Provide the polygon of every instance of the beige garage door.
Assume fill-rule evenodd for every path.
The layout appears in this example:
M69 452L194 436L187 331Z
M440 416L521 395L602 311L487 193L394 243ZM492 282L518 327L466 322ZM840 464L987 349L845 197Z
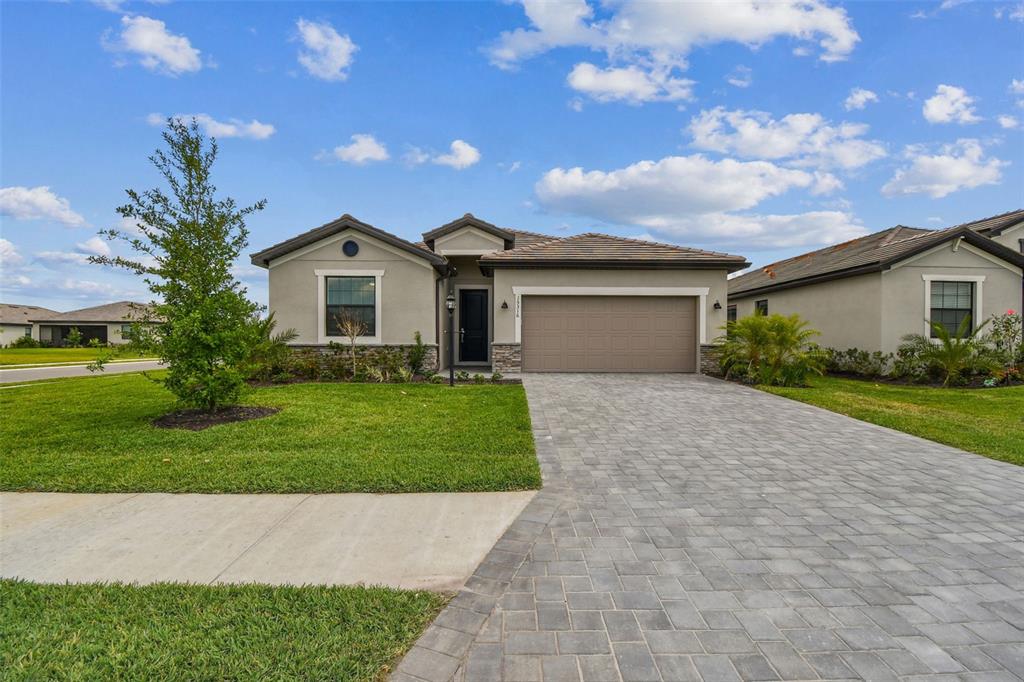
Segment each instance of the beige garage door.
M634 372L695 372L697 330L696 297L558 296L524 296L522 303L522 345L523 367L525 371Z

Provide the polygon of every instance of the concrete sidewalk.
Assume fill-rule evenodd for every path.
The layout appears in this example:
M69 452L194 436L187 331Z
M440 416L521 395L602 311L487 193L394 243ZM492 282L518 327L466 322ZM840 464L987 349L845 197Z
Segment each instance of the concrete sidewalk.
M0 577L46 582L118 581L144 583L167 581L206 583L333 584L380 584L404 588L451 590L459 588L536 492L498 493L270 495L0 493Z
M62 365L58 366L0 369L0 384L5 384L70 377L95 376L156 370L162 368L158 360L133 360L131 361L113 362L106 364L103 371L90 372L87 367L87 363L72 365Z

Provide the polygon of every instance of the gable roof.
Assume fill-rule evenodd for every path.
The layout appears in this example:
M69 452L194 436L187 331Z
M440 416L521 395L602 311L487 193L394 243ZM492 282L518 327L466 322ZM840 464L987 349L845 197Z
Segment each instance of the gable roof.
M1003 246L965 225L935 231L899 226L771 264L729 280L729 297L743 297L835 279L884 270L900 261L952 240L959 238L985 251L1019 267L1024 267L1024 256Z
M506 249L512 248L515 238L515 232L492 224L475 217L470 213L466 213L461 217L446 224L422 234L423 240L427 247L433 250L435 240L448 234L467 227L473 227L500 238L504 240Z
M377 239L411 254L425 259L439 269L444 267L446 263L444 258L423 247L361 221L348 214L344 214L337 219L250 255L251 264L266 268L271 261L306 246L347 230L353 230Z
M958 225L957 227L967 227L979 233L989 237L996 237L1008 228L1024 221L1024 208L1012 211Z
M36 306L17 304L6 304L0 303L0 324L27 324L34 320L41 320L56 315L60 314L58 311Z
M43 318L33 318L33 321L40 321L49 324L92 323L121 323L140 318L140 314L146 315L150 309L147 304L128 301L121 301L112 303L59 313Z
M653 242L594 233L587 233L563 238L538 239L534 243L509 250L485 255L479 261L481 267L528 267L645 268L726 268L731 272L750 266L744 257L733 255Z

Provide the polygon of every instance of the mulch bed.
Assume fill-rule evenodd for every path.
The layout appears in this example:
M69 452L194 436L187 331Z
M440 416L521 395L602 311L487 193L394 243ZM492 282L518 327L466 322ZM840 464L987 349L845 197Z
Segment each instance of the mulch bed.
M271 407L245 406L230 406L211 413L203 410L195 409L184 410L170 413L153 420L153 425L159 428L175 428L198 431L221 424L252 420L270 416L279 412L281 408Z

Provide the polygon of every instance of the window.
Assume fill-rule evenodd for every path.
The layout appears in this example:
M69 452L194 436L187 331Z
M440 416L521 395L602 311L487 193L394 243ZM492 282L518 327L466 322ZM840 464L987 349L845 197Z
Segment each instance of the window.
M956 333L963 320L968 317L974 319L973 310L973 305L975 293L975 282L932 281L930 292L930 321L941 325L952 334ZM931 329L931 337L936 338L935 330Z
M1019 242L1019 249L1022 254L1024 254L1024 239L1020 239Z
M31 326L28 326L24 327L24 336L29 337L31 337L32 333L32 328Z
M754 311L756 315L764 316L768 316L768 303L767 299L763 299L755 302Z
M326 296L326 335L331 336L345 336L339 326L339 319L346 315L362 321L365 326L364 336L376 336L376 282L374 276L325 276Z
M737 319L737 309L736 305L729 305L727 308L727 322L735 322Z

